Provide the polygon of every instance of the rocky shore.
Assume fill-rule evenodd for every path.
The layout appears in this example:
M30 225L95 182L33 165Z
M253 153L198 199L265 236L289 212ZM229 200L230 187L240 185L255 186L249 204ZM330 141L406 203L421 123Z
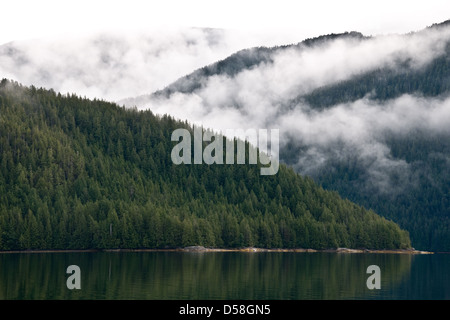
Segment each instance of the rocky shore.
M193 252L322 252L345 253L385 253L408 254L433 254L433 252L416 250L414 248L408 249L381 250L359 249L342 248L318 250L314 249L305 249L301 248L291 249L285 249L279 248L271 249L250 247L233 249L210 248L206 248L202 246L193 246L179 249L180 251Z
M211 248L200 246L191 246L187 247L174 249L135 249L127 250L129 249L106 250L104 251L169 251L192 252L305 252L310 253L319 252L342 253L384 253L407 254L433 254L433 252L416 250L414 248L408 249L381 250L361 249L340 248L332 249L326 249L320 250L316 249L294 248L295 249L273 248L270 249L266 248L257 248L253 247L237 248Z
M0 251L0 253L50 253L73 252L155 252L159 251L176 252L256 252L287 252L312 253L319 252L342 253L382 253L405 254L433 254L434 252L415 250L414 248L408 249L392 249L386 250L358 249L343 248L327 249L320 250L316 249L294 248L295 249L274 248L257 248L253 247L237 248L211 248L200 246L187 246L189 247L179 248L145 249L108 249L62 250L22 250Z

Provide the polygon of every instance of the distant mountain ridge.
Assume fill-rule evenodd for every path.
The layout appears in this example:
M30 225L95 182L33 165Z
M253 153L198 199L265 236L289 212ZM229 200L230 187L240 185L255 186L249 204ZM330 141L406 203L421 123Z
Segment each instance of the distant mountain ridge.
M224 59L207 66L201 68L181 78L162 89L150 94L120 100L118 103L130 106L134 104L140 105L139 101L144 101L152 97L164 97L168 98L173 93L192 93L197 90L202 88L204 78L210 77L216 75L224 75L232 77L245 69L250 69L262 63L273 63L273 54L289 48L305 48L339 38L345 38L362 39L366 37L358 32L346 32L339 34L332 34L321 36L314 38L307 39L297 44L272 47L258 47L241 50Z
M144 101L152 96L157 97L163 96L168 97L174 93L192 93L201 88L204 83L204 78L210 77L216 75L226 75L231 77L237 74L243 70L248 69L263 63L269 63L273 62L273 54L289 48L306 48L318 45L338 39L355 39L359 40L370 39L374 37L366 36L359 32L353 31L336 34L330 34L306 39L296 44L287 45L272 47L258 47L241 50L222 60L201 68L185 76L170 84L163 89L147 95L121 100L117 103L132 106L134 102ZM408 74L407 61L405 61L405 71L400 75L392 73L393 70L378 70L365 74L359 76L362 78L372 76L376 81L376 77L381 75L385 72L391 72L391 78L402 76L398 81L406 80L415 74ZM433 77L436 66L436 63L445 63L445 70L439 71L445 73L448 71L447 58L442 58L446 61L439 61L433 64L427 71L428 80ZM440 23L436 23L420 32L425 32L428 30L447 28L450 24L450 19ZM437 87L436 92L426 92L435 95L449 90L449 82L447 77L442 83L443 87ZM420 87L410 88L407 90L402 90L402 93L420 92ZM314 96L320 93L316 92L305 97L308 101L313 103ZM358 92L358 98L362 97L369 92ZM386 79L382 79L385 85L390 81ZM296 99L302 99L304 96L300 96ZM338 87L346 84L337 84ZM327 88L317 89L324 91ZM338 102L329 102L330 105ZM349 81L360 81L357 79ZM392 79L391 82L398 80ZM331 87L336 88L333 84ZM386 97L380 97L386 99Z

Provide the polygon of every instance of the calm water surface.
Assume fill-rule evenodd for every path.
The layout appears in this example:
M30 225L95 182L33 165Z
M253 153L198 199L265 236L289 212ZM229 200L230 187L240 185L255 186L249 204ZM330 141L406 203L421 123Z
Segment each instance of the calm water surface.
M245 253L229 252L225 253L147 252L108 252L86 253L16 253L0 254L0 299L206 299L266 299L270 300L315 299L432 299L437 300L450 299L450 254L416 255L387 254L299 253ZM81 290L69 290L65 284L69 275L65 272L69 265L78 265L81 271ZM365 283L369 276L366 272L368 265L379 265L381 272L381 290L369 290Z

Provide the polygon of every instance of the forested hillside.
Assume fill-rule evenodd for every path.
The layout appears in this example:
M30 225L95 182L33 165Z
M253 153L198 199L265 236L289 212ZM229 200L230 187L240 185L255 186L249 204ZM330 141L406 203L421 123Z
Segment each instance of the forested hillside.
M296 174L291 168L281 165L277 175L261 176L257 165L173 165L170 155L175 142L171 142L171 133L178 128L193 129L187 122L179 122L168 116L156 116L150 111L137 111L99 100L90 100L73 95L62 95L53 91L23 86L3 79L0 85L0 250L27 249L147 248L160 248L199 245L217 247L300 247L307 248L362 247L376 249L407 248L411 246L408 234L394 223L339 196L336 192L326 191L316 185L313 180Z
M304 176L308 176L326 189L337 191L340 195L397 223L410 233L413 246L423 250L450 251L450 108L450 22L446 21L409 34L368 37L356 32L328 35L306 40L297 44L268 48L260 47L240 51L227 58L195 71L151 95L125 101L130 106L135 105L185 117L193 115L189 120L219 127L224 123L240 123L255 127L280 127L280 160ZM190 114L183 111L184 105L189 105Z

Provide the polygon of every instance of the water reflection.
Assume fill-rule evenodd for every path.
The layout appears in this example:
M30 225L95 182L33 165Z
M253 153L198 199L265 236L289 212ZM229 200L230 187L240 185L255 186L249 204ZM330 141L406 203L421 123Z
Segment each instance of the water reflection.
M448 255L433 255L421 256L390 254L287 253L237 253L233 252L221 253L141 252L104 252L100 253L38 253L0 254L0 299L272 299L447 299L450 293L449 278L450 263ZM73 264L81 268L81 290L69 290L66 286L66 267ZM366 285L367 277L366 270L369 265L378 265L381 270L381 290L369 290Z

